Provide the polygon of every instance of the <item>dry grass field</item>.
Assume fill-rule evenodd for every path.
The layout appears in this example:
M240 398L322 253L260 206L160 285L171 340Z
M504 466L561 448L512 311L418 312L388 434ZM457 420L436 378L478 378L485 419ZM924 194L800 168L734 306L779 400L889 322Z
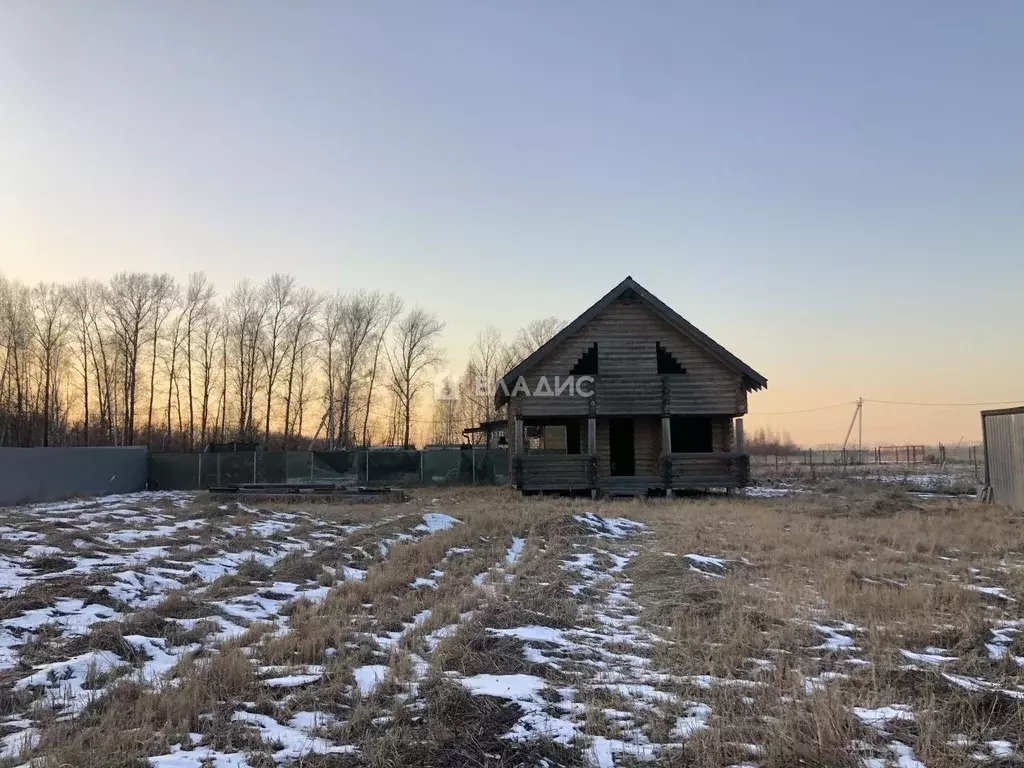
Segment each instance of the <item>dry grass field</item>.
M623 502L522 498L504 490L424 490L408 503L355 506L218 504L199 494L145 494L0 511L0 765L166 768L587 765L952 767L1024 765L1024 526L1018 514L961 500L920 498L895 488L834 484L783 498L705 498Z

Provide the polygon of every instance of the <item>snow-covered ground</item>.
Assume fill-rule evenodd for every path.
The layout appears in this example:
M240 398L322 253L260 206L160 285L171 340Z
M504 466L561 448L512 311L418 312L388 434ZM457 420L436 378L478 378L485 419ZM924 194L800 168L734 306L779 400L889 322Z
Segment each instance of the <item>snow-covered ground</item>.
M564 760L603 767L650 762L684 764L698 750L710 750L725 765L758 765L773 748L773 723L790 711L809 712L841 702L849 735L843 748L868 768L928 765L914 738L934 714L902 689L858 683L875 675L911 676L928 690L1024 706L1024 619L1015 582L1022 558L1008 550L996 568L965 568L959 552L943 550L932 559L952 569L945 583L853 576L867 589L932 590L946 604L981 605L985 623L973 647L925 642L909 631L887 659L880 656L877 634L892 629L844 619L798 576L784 587L765 576L769 564L736 552L715 551L706 535L661 539L666 522L634 503L600 508L544 502L501 507L457 498L343 509L298 505L264 509L180 493L146 493L0 510L0 767L64 759L82 746L65 724L81 722L85 712L110 712L125 691L144 690L182 713L180 722L133 720L117 724L127 732L148 728L159 736L127 742L106 734L121 756L161 768L293 765L314 754L344 766L385 764L396 752L413 763L457 765L460 755L496 765L553 765ZM951 736L949 746L977 763L1024 759L1017 737L991 724ZM740 632L796 638L724 666L729 636L689 646L703 621L732 616ZM769 606L795 585L803 597L792 615L769 616L759 608L754 631L741 595L758 594ZM129 718L160 709L138 707Z

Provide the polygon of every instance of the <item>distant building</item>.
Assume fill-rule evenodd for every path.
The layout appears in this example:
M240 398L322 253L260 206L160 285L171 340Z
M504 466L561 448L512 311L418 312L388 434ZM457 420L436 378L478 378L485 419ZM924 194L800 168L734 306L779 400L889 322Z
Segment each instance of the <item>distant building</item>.
M736 430L733 420L747 412L747 393L767 387L766 379L684 319L629 277L509 372L500 382L495 395L495 406L506 406L511 483L523 491L590 491L616 493L745 485L749 478L749 458L743 449L742 424Z

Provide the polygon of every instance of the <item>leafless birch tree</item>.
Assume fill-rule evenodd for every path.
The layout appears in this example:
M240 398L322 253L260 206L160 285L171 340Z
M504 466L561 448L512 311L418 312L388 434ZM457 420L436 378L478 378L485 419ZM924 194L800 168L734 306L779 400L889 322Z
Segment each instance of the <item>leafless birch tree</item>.
M407 450L410 446L411 424L416 397L427 383L427 375L444 362L444 351L437 346L438 338L446 325L436 315L415 307L398 321L393 330L391 343L387 349L390 376L389 387L399 402L403 424L403 445Z

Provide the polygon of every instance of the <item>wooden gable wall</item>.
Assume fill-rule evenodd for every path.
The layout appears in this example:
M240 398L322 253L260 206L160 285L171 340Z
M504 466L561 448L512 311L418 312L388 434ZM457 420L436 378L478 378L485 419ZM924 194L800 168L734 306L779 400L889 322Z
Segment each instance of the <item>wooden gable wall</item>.
M746 395L741 376L674 328L639 300L622 297L613 302L590 322L559 345L524 377L532 392L543 375L553 385L556 376L564 380L585 351L597 341L600 373L596 376L597 412L601 415L661 415L663 378L670 389L670 412L674 414L742 414L746 412ZM540 398L514 396L516 412L529 416L564 414L587 415L590 406L586 398ZM685 374L662 376L657 373L656 342L660 342L686 370Z

